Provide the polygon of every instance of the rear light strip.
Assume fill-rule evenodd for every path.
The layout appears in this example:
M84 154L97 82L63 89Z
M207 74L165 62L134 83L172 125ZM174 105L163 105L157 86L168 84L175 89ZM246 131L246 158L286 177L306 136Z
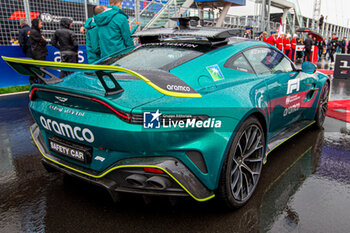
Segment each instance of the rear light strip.
M121 117L127 120L130 120L131 118L131 116L129 114L121 112L122 111L118 111L106 103L98 99L94 98L91 99L91 100L99 103L105 106L115 113L116 114Z
M39 88L33 88L30 93L29 97L32 102L36 94L34 93L37 91L43 91L61 94L71 96L90 100L98 103L106 107L116 114L118 117L127 122L131 123L130 121L132 117L131 116L130 114L126 113L123 112L114 108L108 104L103 101L96 98L86 97L88 96L82 96L77 94L73 94L67 93L63 91L52 90Z
M30 100L32 100L34 96L35 91L39 90L37 89L39 88L33 88L31 91L29 96Z

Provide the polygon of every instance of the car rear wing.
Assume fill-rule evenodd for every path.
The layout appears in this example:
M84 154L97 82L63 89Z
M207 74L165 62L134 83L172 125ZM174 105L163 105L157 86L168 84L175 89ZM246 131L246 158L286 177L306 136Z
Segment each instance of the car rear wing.
M49 85L60 82L63 80L58 78L46 69L53 69L70 72L80 72L95 73L106 91L105 95L111 95L119 93L123 90L117 81L117 78L111 73L120 72L129 74L141 80L159 92L167 96L187 98L201 98L201 95L181 79L168 72L156 69L138 69L135 71L121 67L115 66L82 64L72 63L61 63L28 59L18 58L2 57L15 71L23 75L34 76L40 79L44 83ZM105 80L106 78L111 80L115 86L110 89ZM45 75L49 75L49 79L45 78Z

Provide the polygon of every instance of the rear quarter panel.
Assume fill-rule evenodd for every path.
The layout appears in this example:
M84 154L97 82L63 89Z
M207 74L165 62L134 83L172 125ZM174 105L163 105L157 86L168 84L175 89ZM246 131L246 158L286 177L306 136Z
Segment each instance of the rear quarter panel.
M171 114L192 114L207 115L212 118L222 121L222 128L215 130L206 132L197 142L189 143L185 143L177 149L182 150L187 150L191 149L201 151L208 167L208 174L202 174L195 169L191 170L211 189L217 188L223 163L232 140L238 127L248 116L254 113L259 113L267 120L267 106L268 100L267 89L263 78L259 78L254 74L239 71L224 67L225 62L232 56L243 49L252 46L249 42L248 44L228 46L214 51L197 58L170 71L172 73L183 80L198 91L203 97L197 99L185 98L165 97L134 110L142 112L151 110L155 111L159 109L160 113ZM223 75L223 79L215 82L206 68L212 65L218 65Z

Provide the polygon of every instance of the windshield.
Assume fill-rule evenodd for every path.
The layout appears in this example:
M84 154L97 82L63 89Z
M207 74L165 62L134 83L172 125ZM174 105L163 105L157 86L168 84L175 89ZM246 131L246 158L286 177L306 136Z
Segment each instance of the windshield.
M104 61L99 64L104 65L108 65L119 66L127 68L158 69L164 70L168 70L176 67L190 60L203 54L203 53L192 49L180 47L170 46L142 46L128 53L111 58Z

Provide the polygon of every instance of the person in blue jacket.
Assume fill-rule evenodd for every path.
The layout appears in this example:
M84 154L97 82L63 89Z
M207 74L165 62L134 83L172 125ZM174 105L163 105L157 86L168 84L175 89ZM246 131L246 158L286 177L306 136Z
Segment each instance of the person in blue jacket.
M98 28L95 22L95 16L101 13L106 10L107 7L103 5L99 5L94 8L94 17L88 18L84 25L84 27L86 30L86 46L88 61L91 64L101 59L101 53L99 44L98 29Z
M109 0L110 6L103 12L95 16L95 21L98 27L99 44L101 53L101 58L107 57L111 55L121 53L124 49L124 51L128 51L134 48L134 46L128 22L128 16L123 12L121 8L122 4L122 0Z

